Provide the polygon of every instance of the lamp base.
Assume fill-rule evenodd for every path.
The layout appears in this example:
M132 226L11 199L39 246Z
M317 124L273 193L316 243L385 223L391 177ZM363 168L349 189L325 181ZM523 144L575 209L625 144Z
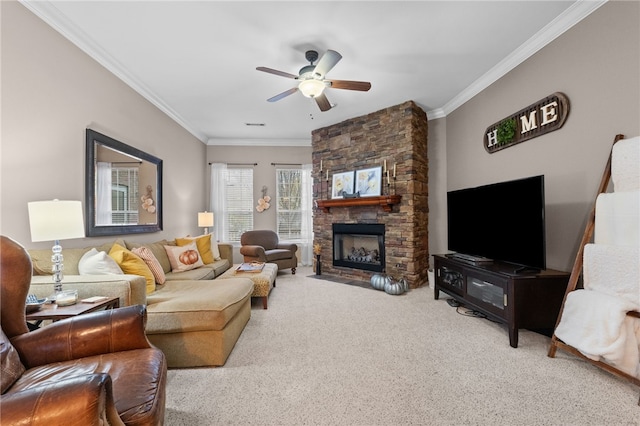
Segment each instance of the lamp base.
M54 285L54 293L48 297L52 302L56 300L58 295L62 293L63 265L63 261L62 248L59 242L59 240L55 240L54 246L52 248L52 255L51 260L53 264L52 269Z

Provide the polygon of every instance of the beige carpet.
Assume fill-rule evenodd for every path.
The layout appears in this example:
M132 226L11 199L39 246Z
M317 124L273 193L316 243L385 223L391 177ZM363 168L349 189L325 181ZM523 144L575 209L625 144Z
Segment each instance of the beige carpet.
M263 310L259 301L253 303L251 318L224 367L170 370L168 376L166 425L584 425L640 425L639 388L561 352L553 359L546 357L549 337L521 329L518 349L510 348L506 327L486 320L462 315L443 300L435 301L428 286L394 297L369 288L316 279L309 268L300 268L294 277L287 271L279 273L276 287L269 296L269 310Z

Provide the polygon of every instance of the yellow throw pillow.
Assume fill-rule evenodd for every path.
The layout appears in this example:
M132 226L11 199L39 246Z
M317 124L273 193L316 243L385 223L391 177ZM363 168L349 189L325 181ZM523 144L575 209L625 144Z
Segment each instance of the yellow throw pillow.
M204 264L214 263L214 256L211 249L211 234L207 234L202 236L196 237L192 237L176 238L176 242L177 246L185 246L191 243L195 240L196 246Z
M130 274L142 276L146 279L146 293L149 294L155 291L155 277L144 261L140 257L118 244L114 244L109 253L109 256L115 260L125 274Z
M204 264L197 248L196 244L193 240L191 243L184 246L164 246L172 266L172 272L181 272L197 268L203 266Z

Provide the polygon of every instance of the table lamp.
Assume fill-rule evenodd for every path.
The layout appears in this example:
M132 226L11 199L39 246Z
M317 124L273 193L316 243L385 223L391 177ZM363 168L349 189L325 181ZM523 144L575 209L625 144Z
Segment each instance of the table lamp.
M214 216L213 212L209 212L205 211L206 212L199 212L198 215L198 226L201 227L205 227L203 236L204 234L205 236L208 232L208 227L213 227L214 223Z
M51 259L53 263L52 267L54 286L54 293L51 297L55 299L56 295L62 292L63 262L62 248L59 241L67 239L81 238L85 237L82 206L80 201L69 201L52 200L44 201L28 202L28 208L31 236L32 242L49 241L54 241L53 252Z

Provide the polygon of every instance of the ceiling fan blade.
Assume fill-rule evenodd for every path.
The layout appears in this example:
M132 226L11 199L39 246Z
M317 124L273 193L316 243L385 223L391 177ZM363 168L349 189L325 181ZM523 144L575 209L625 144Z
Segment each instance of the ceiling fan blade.
M341 89L353 90L362 91L367 91L372 87L370 82L357 81L337 80L326 80L324 81L330 83L330 88Z
M281 71L265 67L257 67L256 70L265 72L285 77L295 79L299 76L295 75Z
M320 110L324 112L330 110L332 107L329 101L324 93L323 93L314 98Z
M342 56L338 52L331 50L327 50L327 52L321 57L314 70L314 76L317 76L319 78L324 78L325 75L341 60Z
M298 91L298 87L293 87L293 88L267 99L268 102L274 102L279 100L294 93Z

